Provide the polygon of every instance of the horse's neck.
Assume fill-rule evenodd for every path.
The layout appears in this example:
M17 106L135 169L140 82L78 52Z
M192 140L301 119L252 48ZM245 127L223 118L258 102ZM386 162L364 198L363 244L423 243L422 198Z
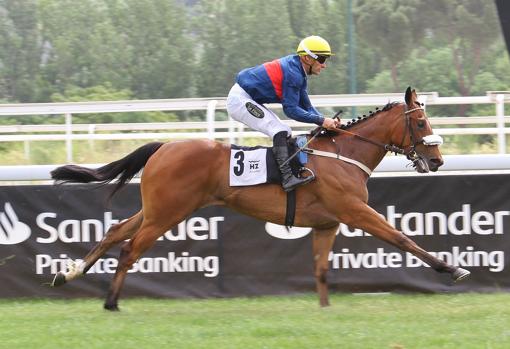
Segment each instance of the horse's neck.
M347 134L340 133L335 137L335 142L340 145L340 154L359 161L366 165L372 170L382 161L386 153L383 147L379 146ZM393 125L395 124L395 112L398 107L396 106L386 111L379 112L374 116L367 120L363 121L351 128L347 129L348 132L355 134L384 145L391 144L392 132Z

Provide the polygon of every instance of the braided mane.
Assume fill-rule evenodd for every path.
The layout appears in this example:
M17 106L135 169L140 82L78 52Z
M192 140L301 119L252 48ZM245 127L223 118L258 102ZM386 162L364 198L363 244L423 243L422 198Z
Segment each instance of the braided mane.
M398 102L391 102L387 104L381 109L380 110L377 106L375 112L369 111L369 115L358 116L357 118L353 118L352 120L341 126L341 129L348 129L364 121L373 117L379 113L382 112L387 111L394 107L396 105L400 103Z
M354 118L345 124L341 125L340 129L346 130L367 120L372 118L378 114L389 110L395 106L399 104L399 102L388 102L382 109L376 108L375 112L369 111L368 115L359 116L356 118ZM337 131L322 131L319 136L333 136L337 134ZM312 131L312 136L321 129L320 127Z

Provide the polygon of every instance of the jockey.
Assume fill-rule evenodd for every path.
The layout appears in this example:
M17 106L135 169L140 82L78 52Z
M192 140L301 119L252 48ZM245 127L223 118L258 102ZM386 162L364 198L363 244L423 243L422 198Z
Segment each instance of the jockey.
M264 103L281 103L286 116L297 121L315 124L331 130L339 126L339 122L331 118L324 117L312 106L307 93L307 75L319 75L322 69L326 68L326 59L333 55L329 43L324 39L318 36L310 36L305 38L300 42L295 54L286 56L260 65L242 70L237 76L236 82L229 92L227 100L227 110L230 117L248 126L269 136L273 141L273 151L282 175L282 186L285 191L290 191L300 185L305 184L313 180L313 176L301 178L293 175L288 161L289 157L287 145L287 138L291 136L291 128L283 123L275 113L265 107Z

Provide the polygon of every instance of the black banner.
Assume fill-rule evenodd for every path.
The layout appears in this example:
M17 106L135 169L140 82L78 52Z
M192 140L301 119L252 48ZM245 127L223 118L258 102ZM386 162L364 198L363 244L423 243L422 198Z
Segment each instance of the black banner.
M471 278L454 285L448 275L437 273L410 254L402 252L364 232L341 225L330 259L331 270L328 279L331 289L349 292L400 291L449 292L510 290L509 256L510 236L508 232L510 217L508 175L476 175L470 176L433 176L374 178L369 181L370 204L392 224L428 251L433 252L440 258L471 271ZM314 291L310 229L295 227L291 229L241 215L223 207L215 206L199 210L164 235L134 266L126 278L123 296L200 297L275 294ZM139 185L131 184L118 194L111 203L107 203L108 188L93 189L91 185L51 186L4 186L0 188L0 297L38 296L43 297L67 297L104 296L116 267L120 247L115 247L94 265L87 275L58 288L48 287L53 275L65 267L68 260L82 258L100 240L111 225L132 215L140 209Z
M496 4L499 18L502 31L506 44L507 50L510 55L510 2L503 0L496 0Z

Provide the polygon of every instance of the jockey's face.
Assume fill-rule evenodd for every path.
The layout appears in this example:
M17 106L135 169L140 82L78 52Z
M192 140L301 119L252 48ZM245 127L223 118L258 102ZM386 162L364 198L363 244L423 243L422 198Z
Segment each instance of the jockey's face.
M321 63L317 60L309 56L302 56L302 63L305 71L307 75L318 75L321 73L322 69L326 68L326 62L322 63Z

